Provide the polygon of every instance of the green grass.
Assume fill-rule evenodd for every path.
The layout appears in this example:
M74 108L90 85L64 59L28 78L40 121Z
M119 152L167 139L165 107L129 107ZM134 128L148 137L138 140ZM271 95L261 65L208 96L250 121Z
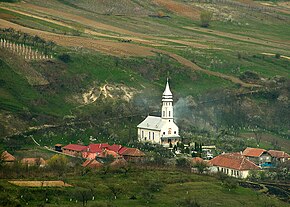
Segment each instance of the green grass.
M48 199L46 206L81 206L80 189L87 191L90 199L93 192L95 196L95 201L89 199L88 206L95 206L109 203L114 206L144 206L175 207L179 203L188 198L194 200L202 206L264 206L268 204L272 206L287 206L287 204L278 200L253 191L249 189L239 187L230 191L221 184L221 182L212 177L193 174L172 170L145 170L134 169L126 175L117 173L108 173L107 175L95 174L90 173L84 176L69 176L65 178L66 182L75 186L71 188L32 188L18 187L8 184L6 180L1 180L0 184L5 190L5 194L9 193L9 197L20 200L20 204L28 202L32 205L43 203L45 199L44 194ZM114 186L120 190L115 200L109 186ZM19 199L20 196L23 195L23 200ZM133 195L137 199L130 199ZM78 203L75 202L78 198ZM144 193L149 191L151 193Z

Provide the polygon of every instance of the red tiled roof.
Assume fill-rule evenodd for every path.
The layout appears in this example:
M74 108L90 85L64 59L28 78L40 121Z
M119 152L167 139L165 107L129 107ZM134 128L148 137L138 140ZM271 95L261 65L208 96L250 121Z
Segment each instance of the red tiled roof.
M226 153L228 154L223 154L213 158L213 159L209 161L209 163L215 166L225 167L227 168L239 170L256 170L260 169L258 166L249 160L244 156L239 153Z
M119 152L119 151L122 147L122 145L112 144L114 145L109 146L108 149L113 151L117 153Z
M268 152L266 150L258 148L251 148L247 147L243 152L242 155L249 157L260 157L264 152Z
M82 165L83 167L98 168L102 166L102 163L101 163L96 160L86 160Z
M290 157L289 154L288 154L283 151L273 150L269 150L268 152L272 157L279 158L289 158Z
M101 151L105 148L109 148L111 146L107 143L101 143L99 144L90 144L88 147L88 151L91 152L95 153L98 152L103 152Z
M93 160L86 160L83 164L82 162L82 166L85 167Z
M96 156L100 158L104 158L110 155L114 157L114 158L118 158L119 156L119 154L111 150L104 149L101 153L97 153L97 155Z
M16 160L16 158L12 155L6 151L4 151L1 155L1 159L3 159L3 161L8 162L12 162Z
M128 149L128 148L123 146L121 149L120 148L118 153L121 155L124 154L122 153Z
M71 150L80 152L83 151L87 150L87 146L80 145L76 144L71 144L64 146L63 149Z
M86 159L93 160L91 159L95 159L96 155L96 153L87 152L86 150L86 152L82 152L82 157Z
M145 153L144 153L138 149L136 148L127 148L127 149L122 152L123 153L119 152L121 155L129 156L140 157L145 156Z

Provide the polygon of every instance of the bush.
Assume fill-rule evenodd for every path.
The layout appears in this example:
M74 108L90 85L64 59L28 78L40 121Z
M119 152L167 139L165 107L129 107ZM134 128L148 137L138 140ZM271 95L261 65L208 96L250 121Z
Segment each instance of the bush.
M70 62L71 60L71 58L69 54L61 54L63 55L59 55L58 58L60 60L66 63Z
M277 53L276 55L275 53L275 58L279 59L281 56L281 55Z
M211 20L213 16L212 12L208 11L202 11L200 15L201 27L208 27Z

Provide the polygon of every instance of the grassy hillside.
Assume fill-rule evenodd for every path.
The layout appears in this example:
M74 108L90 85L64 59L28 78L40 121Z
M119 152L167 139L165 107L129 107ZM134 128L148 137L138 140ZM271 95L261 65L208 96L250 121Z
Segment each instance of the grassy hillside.
M282 206L287 206L287 204L280 201L273 197L268 197L258 192L248 189L240 187L229 190L227 186L217 179L213 177L192 174L174 170L144 170L132 168L126 175L120 171L105 174L89 172L82 176L66 176L65 181L74 187L61 187L57 188L47 187L29 188L21 187L17 187L4 180L0 181L1 189L5 190L5 194L1 193L1 201L3 205L8 204L12 206L18 203L23 204L28 203L29 205L62 206L81 206L83 200L87 202L87 206L175 206L187 206L195 204L199 206ZM2 197L8 193L9 197ZM91 199L94 195L94 200Z
M185 133L193 133L205 131L215 137L216 131L227 130L234 134L238 131L252 131L257 129L273 133L285 139L289 138L289 109L289 40L290 32L287 26L290 22L289 8L283 4L267 5L256 2L231 2L205 3L193 1L166 1L160 0L148 1L129 0L119 1L93 1L55 0L49 1L29 0L24 3L1 3L0 28L13 28L32 37L36 35L42 40L56 42L51 52L54 58L46 61L23 61L21 57L1 49L0 104L1 114L0 129L1 137L13 135L25 131L27 135L32 134L45 145L51 145L57 142L81 141L87 144L89 136L93 136L102 141L125 143L136 138L135 126L149 113L158 115L161 95L166 77L170 77L170 82L176 101L193 100L195 104L186 101L185 108L189 110L184 119L178 119ZM212 12L213 18L208 29L200 27L199 13L205 10ZM32 84L23 67L28 71L36 71L48 84L40 86ZM23 44L23 35L18 37L14 35L0 36ZM32 45L34 49L40 49L37 45Z

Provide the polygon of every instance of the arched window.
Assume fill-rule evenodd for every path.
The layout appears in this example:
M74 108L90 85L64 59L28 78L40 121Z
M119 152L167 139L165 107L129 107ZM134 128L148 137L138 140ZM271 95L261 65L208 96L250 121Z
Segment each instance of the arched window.
M149 131L149 141L150 139L151 135L150 137L151 133Z
M144 131L142 129L142 138L144 138Z
M165 115L165 111L163 111L163 118Z
M167 112L169 113L169 118L171 114L170 112L172 111Z

